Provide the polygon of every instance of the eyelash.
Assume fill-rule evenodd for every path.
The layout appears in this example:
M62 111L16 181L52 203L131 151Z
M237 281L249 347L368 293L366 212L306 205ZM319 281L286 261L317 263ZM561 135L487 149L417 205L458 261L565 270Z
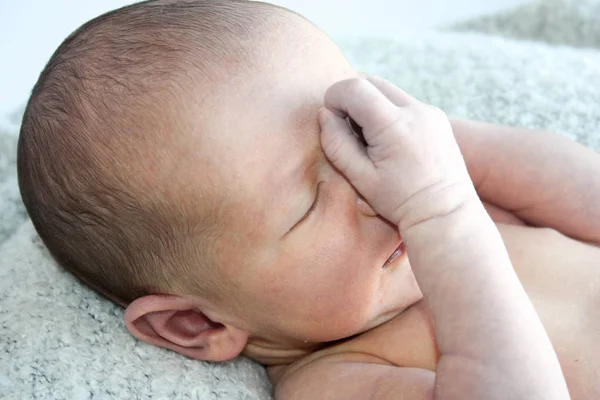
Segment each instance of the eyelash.
M297 225L298 225L308 218L314 209L318 201L319 197L320 189L322 181L317 184L317 186L315 198L313 202L308 210L302 218L298 221Z

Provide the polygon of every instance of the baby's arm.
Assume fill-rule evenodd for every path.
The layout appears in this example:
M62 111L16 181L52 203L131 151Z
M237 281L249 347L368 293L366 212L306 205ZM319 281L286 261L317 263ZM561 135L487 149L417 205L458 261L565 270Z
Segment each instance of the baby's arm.
M530 225L550 227L579 240L600 243L600 159L600 155L591 149L556 134L464 120L451 120L453 129L470 174L481 199L512 213Z
M320 116L322 146L330 161L343 173L379 214L397 225L405 243L413 271L433 316L438 347L441 355L435 374L423 369L355 363L329 365L330 369L311 374L311 384L322 385L318 389L303 385L291 385L281 391L290 398L308 398L349 399L396 399L400 398L431 399L568 399L569 395L558 361L543 327L515 273L499 233L477 196L446 117L442 112L415 100L387 81L372 78L368 81L357 79L340 82L328 90L324 101L330 111L323 111ZM361 126L368 146L364 147L351 136L344 118L348 115Z

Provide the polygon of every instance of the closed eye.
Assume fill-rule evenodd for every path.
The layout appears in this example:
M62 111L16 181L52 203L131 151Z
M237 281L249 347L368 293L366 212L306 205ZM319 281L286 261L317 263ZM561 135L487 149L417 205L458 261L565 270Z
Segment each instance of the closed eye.
M294 229L307 219L315 208L317 204L319 197L320 190L322 182L323 181L319 182L317 186L315 198L313 202L307 211L304 215L290 230L290 231Z

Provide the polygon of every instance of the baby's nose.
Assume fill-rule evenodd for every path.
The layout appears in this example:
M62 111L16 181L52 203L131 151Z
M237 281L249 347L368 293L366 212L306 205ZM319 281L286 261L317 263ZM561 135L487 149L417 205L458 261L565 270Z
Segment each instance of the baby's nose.
M364 214L368 216L376 216L378 215L368 203L360 193L358 193L357 198L357 205L359 210Z

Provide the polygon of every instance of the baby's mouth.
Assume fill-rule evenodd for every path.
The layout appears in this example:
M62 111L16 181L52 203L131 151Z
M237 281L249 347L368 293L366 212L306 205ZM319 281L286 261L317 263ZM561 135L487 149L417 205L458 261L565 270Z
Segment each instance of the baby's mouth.
M383 265L382 268L386 268L388 266L392 263L403 254L404 254L405 250L404 242L401 242L398 246L388 258Z

